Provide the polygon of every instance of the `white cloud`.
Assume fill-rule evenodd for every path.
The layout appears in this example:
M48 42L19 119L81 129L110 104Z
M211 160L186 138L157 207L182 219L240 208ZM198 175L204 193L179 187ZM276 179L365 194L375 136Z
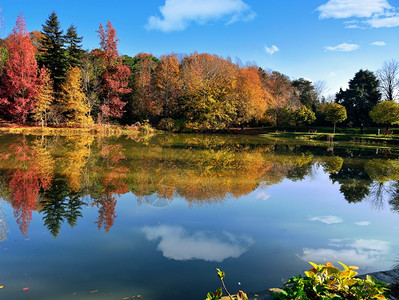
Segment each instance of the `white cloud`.
M331 18L342 18L359 17L363 18L365 17L369 18L376 14L381 14L388 10L393 8L386 0L329 0L326 4L319 6L316 10L320 12L320 19Z
M325 261L334 262L339 260L347 264L359 266L360 268L365 269L369 272L373 271L377 267L380 269L386 269L390 268L391 261L390 260L391 255L390 250L390 243L385 241L377 240L369 240L359 239L357 240L345 239L330 240L329 246L332 248L303 248L303 254L298 256L305 261L321 262Z
M269 193L268 195L266 191L261 191L257 194L256 199L267 200L270 198L270 197Z
M228 18L227 25L241 20L246 21L252 20L256 15L247 4L240 0L170 0L166 0L164 6L159 7L162 17L156 16L149 17L146 27L149 30L159 30L164 32L177 31L181 31L187 28L191 22L195 22L199 24L204 24L212 20L217 20L223 18Z
M358 221L360 222L355 222L356 225L361 226L366 226L370 225L370 222L368 221Z
M316 10L320 12L319 19L334 18L338 19L345 18L363 18L362 24L368 24L371 28L391 27L395 27L399 26L399 14L396 8L390 5L387 0L329 0L326 4L319 6ZM352 20L353 21L343 22L350 25L346 25L345 28L357 28L364 29L367 27L357 25L358 21Z
M145 227L141 230L145 233L147 240L152 241L160 239L157 249L161 251L166 258L177 260L190 260L197 259L209 261L221 262L228 258L237 258L247 251L254 242L250 237L238 237L226 232L217 236L213 236L200 231L198 231L190 235L182 226L174 226L160 225L162 226Z
M345 28L350 29L365 29L367 28L356 24L351 24L346 26L345 27Z
M386 46L386 43L383 41L377 41L372 43L369 45L380 46Z
M396 14L392 16L383 17L379 17L373 18L367 21L366 21L371 27L376 28L380 28L385 27L389 28L391 27L395 27L399 26L399 14Z
M337 76L337 74L336 73L332 71L332 73L331 71L328 75L329 78L333 78Z
M354 44L343 43L336 46L328 46L324 47L326 50L331 51L337 51L348 52L356 50L360 47L358 46L360 45Z
M326 224L333 224L342 223L343 221L343 219L339 217L335 216L322 216L318 217L311 217L307 220L312 221L319 221Z
M277 46L273 45L270 47L265 46L265 49L266 53L270 54L271 55L275 54L274 53L279 51L279 48Z

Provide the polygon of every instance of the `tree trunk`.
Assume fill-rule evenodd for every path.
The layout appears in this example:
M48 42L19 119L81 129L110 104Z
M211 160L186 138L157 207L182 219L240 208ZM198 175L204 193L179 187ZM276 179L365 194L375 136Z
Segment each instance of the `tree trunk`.
M333 134L335 134L336 128L336 122L334 122L334 125Z

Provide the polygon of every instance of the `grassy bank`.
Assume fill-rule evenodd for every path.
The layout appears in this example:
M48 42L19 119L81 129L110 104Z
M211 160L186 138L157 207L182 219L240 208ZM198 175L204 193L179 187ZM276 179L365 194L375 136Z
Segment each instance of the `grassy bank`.
M303 130L295 130L291 128L267 129L260 135L270 138L279 139L289 139L310 141L337 142L343 142L377 145L399 145L399 130L396 128L392 130L393 134L386 135L378 134L378 128L371 128L365 129L362 134L358 128L339 128L334 135L331 128L317 127L311 128L318 132L309 132L309 129Z
M15 134L36 135L62 135L60 136L69 135L96 134L104 135L109 136L132 135L136 135L144 132L147 133L151 133L155 131L153 128L146 126L139 127L135 126L106 125L98 125L87 127L77 128L79 127L50 127L28 126L24 126L12 124L7 124L0 127L0 133L11 133Z

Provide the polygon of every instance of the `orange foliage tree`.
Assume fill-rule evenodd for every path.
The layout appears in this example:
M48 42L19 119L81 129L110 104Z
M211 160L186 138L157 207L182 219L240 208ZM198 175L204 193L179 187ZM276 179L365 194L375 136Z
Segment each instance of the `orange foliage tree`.
M269 92L262 87L262 82L259 74L257 68L253 67L249 67L245 68L240 68L237 73L237 83L236 87L237 105L237 124L243 124L253 119L260 120L263 118L267 108L269 108L272 103L272 98Z
M170 55L162 55L160 59L160 63L155 72L155 79L156 99L158 99L159 104L161 111L161 115L164 117L175 117L179 115L178 101L181 96L182 82L180 74L180 68L178 58L176 54L172 54Z

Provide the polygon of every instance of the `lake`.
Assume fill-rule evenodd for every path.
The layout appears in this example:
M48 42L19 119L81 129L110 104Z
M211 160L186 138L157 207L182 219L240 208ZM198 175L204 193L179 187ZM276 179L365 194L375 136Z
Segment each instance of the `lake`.
M308 261L319 263L342 261L347 264L359 266L362 273L391 269L399 264L399 149L368 146L344 146L340 144L276 141L256 136L162 134L149 137L131 136L112 137L88 135L74 136L29 136L6 134L0 137L0 286L0 298L11 299L204 299L207 293L221 287L214 268L219 268L226 272L226 284L232 293L240 289L249 292L280 286L283 280L309 269Z

